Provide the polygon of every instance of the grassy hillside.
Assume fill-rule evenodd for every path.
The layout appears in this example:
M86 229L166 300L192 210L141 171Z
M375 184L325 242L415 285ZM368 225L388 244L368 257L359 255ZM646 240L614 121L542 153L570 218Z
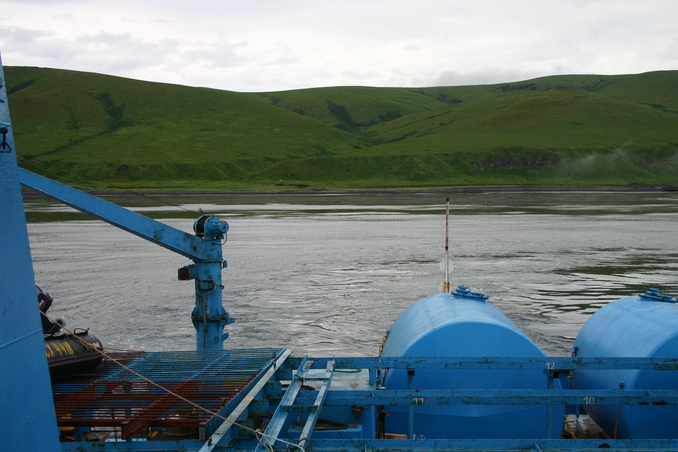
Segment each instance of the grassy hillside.
M22 167L83 188L130 187L148 189L248 189L408 187L464 185L498 185L604 186L633 184L668 185L678 183L678 70L619 76L578 75L546 77L517 83L458 87L400 88L336 87L265 93L241 93L138 81L102 75L40 68L5 67L17 151Z

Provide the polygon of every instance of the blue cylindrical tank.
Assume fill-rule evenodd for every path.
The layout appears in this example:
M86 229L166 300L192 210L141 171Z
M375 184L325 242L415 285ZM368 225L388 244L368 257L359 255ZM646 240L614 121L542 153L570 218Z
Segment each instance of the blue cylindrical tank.
M616 300L606 305L593 314L583 326L574 343L573 354L579 357L663 357L678 358L678 305L675 298L661 294L654 288L645 293ZM610 435L619 438L641 439L646 438L678 438L678 407L672 406L586 405L584 410ZM581 389L678 389L678 375L673 371L641 370L624 370L575 371L571 387Z
M485 301L485 295L469 291L467 287L461 286L452 293L439 294L420 300L402 313L393 324L384 343L381 357L544 357L544 353L503 314ZM485 405L436 405L414 407L414 435L429 438L546 438L546 406L511 405L507 406ZM546 388L547 378L542 370L493 370L463 369L459 370L417 369L411 381L412 389L501 389ZM385 433L408 434L408 407L386 407ZM408 389L408 377L406 369L388 371L384 382L387 389ZM559 437L562 426L561 421L564 411L554 409L554 437Z

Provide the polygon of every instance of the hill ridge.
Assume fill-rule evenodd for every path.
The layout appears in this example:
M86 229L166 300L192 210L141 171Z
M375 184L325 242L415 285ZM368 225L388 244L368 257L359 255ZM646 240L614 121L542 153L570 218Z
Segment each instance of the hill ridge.
M242 189L265 190L280 186L301 189L483 185L529 185L571 187L621 186L630 184L675 185L678 174L678 71L660 71L631 75L568 75L543 77L517 82L488 85L413 88L333 87L259 93L246 93L141 81L113 76L45 68L5 67L17 151L22 167L85 188L105 189L107 185L172 189Z

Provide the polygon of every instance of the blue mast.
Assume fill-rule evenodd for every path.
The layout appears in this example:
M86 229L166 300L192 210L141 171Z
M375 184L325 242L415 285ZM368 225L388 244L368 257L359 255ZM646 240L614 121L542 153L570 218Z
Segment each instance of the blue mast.
M0 405L0 423L3 427L2 450L15 451L24 450L52 452L61 450L46 356L35 286L35 281L19 179L19 175L6 92L4 73L0 62L0 230L0 321Z

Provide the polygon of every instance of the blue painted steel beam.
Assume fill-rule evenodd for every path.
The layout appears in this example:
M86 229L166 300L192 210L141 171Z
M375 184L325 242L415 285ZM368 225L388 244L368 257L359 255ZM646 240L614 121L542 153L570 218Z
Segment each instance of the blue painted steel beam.
M546 431L549 439L553 438L554 432L554 407L552 403L549 403L546 408L546 416L547 418ZM554 380L558 377L558 373L550 369L546 369L545 373L548 377L546 382L548 390L555 390Z
M322 377L315 379L322 381L322 385L318 392L318 394L313 404L312 409L307 419L303 429L300 435L300 441L303 440L307 444L311 437L316 424L319 418L322 406L323 406L326 399L334 371L334 362L329 362Z
M2 431L0 438L0 449L8 451L59 451L59 433L57 427L36 293L34 276L20 185L16 155L4 75L0 60L0 364L0 424Z
M678 370L678 358L600 357L588 357L575 358L567 357L489 357L480 359L464 357L401 357L397 358L379 357L334 357L330 358L314 358L314 368L323 368L327 362L334 361L337 369L406 369L410 368L429 369L472 369L531 370L562 371L582 369L593 370L631 369L671 371ZM294 361L288 361L290 366L295 366Z
M365 451L377 452L382 451L395 451L410 452L429 451L502 452L531 451L571 451L576 452L608 450L613 451L653 451L660 452L678 450L678 440L658 440L654 439L640 440L584 439L468 439L419 439L415 440L397 439L323 439L317 438L313 441L312 448L313 452L324 451L348 452Z
M120 452L135 452L139 451L150 452L194 452L199 450L204 441L192 439L193 440L177 440L155 441L127 441L89 442L79 442L71 443L67 442L61 443L61 452L99 452L103 451Z
M418 439L414 440L400 439L336 439L314 438L311 451L359 452L368 450L372 452L390 451L415 452L448 451L482 452L551 451L565 451L580 452L619 451L674 452L678 450L678 440L656 439L637 439L633 440L623 439L466 439ZM138 451L157 452L180 452L198 451L203 442L198 440L185 440L181 441L149 441L137 442L81 443L84 448L77 451L99 451L134 452ZM236 439L234 443L226 447L218 447L213 450L236 451L249 451L251 447L244 445L242 439ZM63 452L68 452L76 450L69 447L69 443L63 443ZM275 447L276 451L290 450L283 447Z
M678 405L678 390L641 390L591 389L584 390L574 389L442 389L410 390L406 389L392 390L329 391L325 404L329 406L374 405L544 405L548 404L559 405L628 405L645 404ZM308 411L308 407L314 403L314 397L310 395L306 397L298 397L296 401L297 411Z
M272 447L276 443L276 439L280 434L290 412L294 411L295 400L313 363L314 362L305 357L302 362L297 372L293 377L292 381L285 392L273 415L270 420L265 432L255 450L255 452L262 452L264 448ZM308 412L308 408L304 411Z
M222 262L222 253L220 241L207 241L107 201L26 170L20 168L20 179L22 184L49 197L115 226L193 260L201 262Z

